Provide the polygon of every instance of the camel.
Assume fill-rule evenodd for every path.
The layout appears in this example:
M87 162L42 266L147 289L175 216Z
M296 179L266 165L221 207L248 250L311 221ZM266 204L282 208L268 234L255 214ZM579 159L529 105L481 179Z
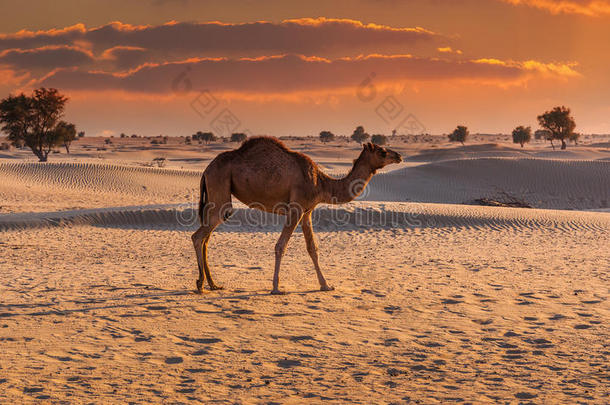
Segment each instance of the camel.
M284 294L279 288L279 275L281 260L290 237L300 222L305 239L307 250L312 259L321 291L333 290L324 277L319 265L311 218L312 211L319 203L338 204L347 203L360 195L376 171L390 164L401 162L401 156L397 152L369 143L365 144L349 173L339 180L326 175L307 155L288 149L281 141L271 137L251 137L237 149L221 153L210 163L203 173L200 184L199 220L202 226L192 235L199 271L199 278L196 283L197 291L202 294L206 278L211 291L223 288L215 284L211 276L207 256L207 248L210 236L217 226L228 219L232 213L231 196L252 208L286 216L285 224L275 247L275 263L272 294Z

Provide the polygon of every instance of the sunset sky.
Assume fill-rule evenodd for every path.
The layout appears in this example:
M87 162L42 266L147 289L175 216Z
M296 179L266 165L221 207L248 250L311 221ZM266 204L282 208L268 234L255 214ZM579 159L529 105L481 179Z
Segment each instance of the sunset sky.
M57 88L70 97L66 117L89 135L136 134L147 135L188 135L199 130L225 135L232 132L275 135L317 135L322 129L348 135L356 125L364 125L369 133L449 132L458 124L468 125L472 132L490 133L509 132L517 125L537 126L535 116L559 104L571 107L581 133L610 133L610 0L435 0L273 1L115 0L100 1L72 0L14 2L0 0L0 97L41 86Z

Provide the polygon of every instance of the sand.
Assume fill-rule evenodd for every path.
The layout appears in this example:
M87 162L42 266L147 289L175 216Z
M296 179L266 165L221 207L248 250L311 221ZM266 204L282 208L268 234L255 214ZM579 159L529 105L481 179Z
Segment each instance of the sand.
M608 356L610 213L584 210L607 210L610 172L607 146L580 146L562 156L542 143L524 151L502 143L480 143L463 148L443 144L397 145L411 157L398 168L376 176L362 199L344 206L319 206L314 216L323 272L336 291L320 293L300 228L295 232L286 252L280 276L286 296L270 296L274 246L282 224L277 218L238 206L235 216L214 233L209 249L213 275L225 290L195 294L196 266L189 235L196 226L193 210L201 168L225 145L211 147L205 152L167 146L168 168L143 167L158 152L140 144L138 152L102 151L102 158L75 147L75 156L54 155L51 164L34 163L21 151L5 152L0 159L0 360L0 402L89 403L409 403L608 403L610 399ZM335 174L345 171L357 150L317 144L308 146L292 141ZM499 190L520 196L536 209L485 207L464 204L475 198L494 195ZM183 155L196 160L172 161Z

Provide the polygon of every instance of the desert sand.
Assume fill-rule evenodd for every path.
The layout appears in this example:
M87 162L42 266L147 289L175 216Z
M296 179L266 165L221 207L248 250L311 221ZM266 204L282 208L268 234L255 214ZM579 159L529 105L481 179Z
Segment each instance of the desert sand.
M27 150L0 151L0 402L5 403L360 403L610 403L609 331L610 207L610 144L607 137L585 137L580 145L556 152L545 142L535 142L523 148L507 143L506 137L476 137L466 146L448 144L441 138L420 142L409 139L394 140L389 147L402 153L405 161L375 176L360 199L344 206L320 206L313 215L323 272L336 291L321 293L299 228L292 237L282 264L281 283L288 295L270 296L274 246L282 223L281 219L236 205L236 215L213 234L210 246L212 273L225 290L195 294L196 264L190 236L197 224L194 211L201 172L216 154L236 144L184 145L184 139L171 139L167 145L151 146L148 140L85 138L74 143L71 154L54 153L47 164L39 164ZM340 141L325 145L316 140L289 140L287 146L308 154L331 174L347 173L361 147ZM526 201L533 209L475 206L473 201L482 197L499 199L507 195ZM165 167L150 167L158 156L166 159Z

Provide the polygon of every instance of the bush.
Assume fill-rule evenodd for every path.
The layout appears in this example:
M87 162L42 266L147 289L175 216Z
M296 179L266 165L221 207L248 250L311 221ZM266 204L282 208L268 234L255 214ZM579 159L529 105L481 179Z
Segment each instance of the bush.
M469 131L467 127L465 126L457 126L457 127L448 137L450 142L459 142L463 145L469 135Z
M351 134L351 139L357 142L362 144L363 143L369 138L369 134L365 132L364 128L362 126L358 126L354 131L352 135Z
M232 142L236 142L243 143L246 139L247 141L247 135L243 133L233 133L231 136L230 141Z
M532 136L531 127L529 127L519 126L512 131L513 143L518 143L523 147L525 142L526 143L530 142Z
M373 144L380 145L385 145L387 142L387 137L384 135L380 134L376 134L371 137L371 141Z
M153 159L153 164L155 164L156 163L158 167L165 167L167 160L166 158L162 157L158 157Z
M321 142L325 143L333 141L335 139L335 135L332 132L328 131L321 131L319 135Z
M200 133L199 139L207 144L210 142L212 142L217 141L217 137L211 132Z
M0 150L10 150L10 144L6 142L4 142L0 144Z

